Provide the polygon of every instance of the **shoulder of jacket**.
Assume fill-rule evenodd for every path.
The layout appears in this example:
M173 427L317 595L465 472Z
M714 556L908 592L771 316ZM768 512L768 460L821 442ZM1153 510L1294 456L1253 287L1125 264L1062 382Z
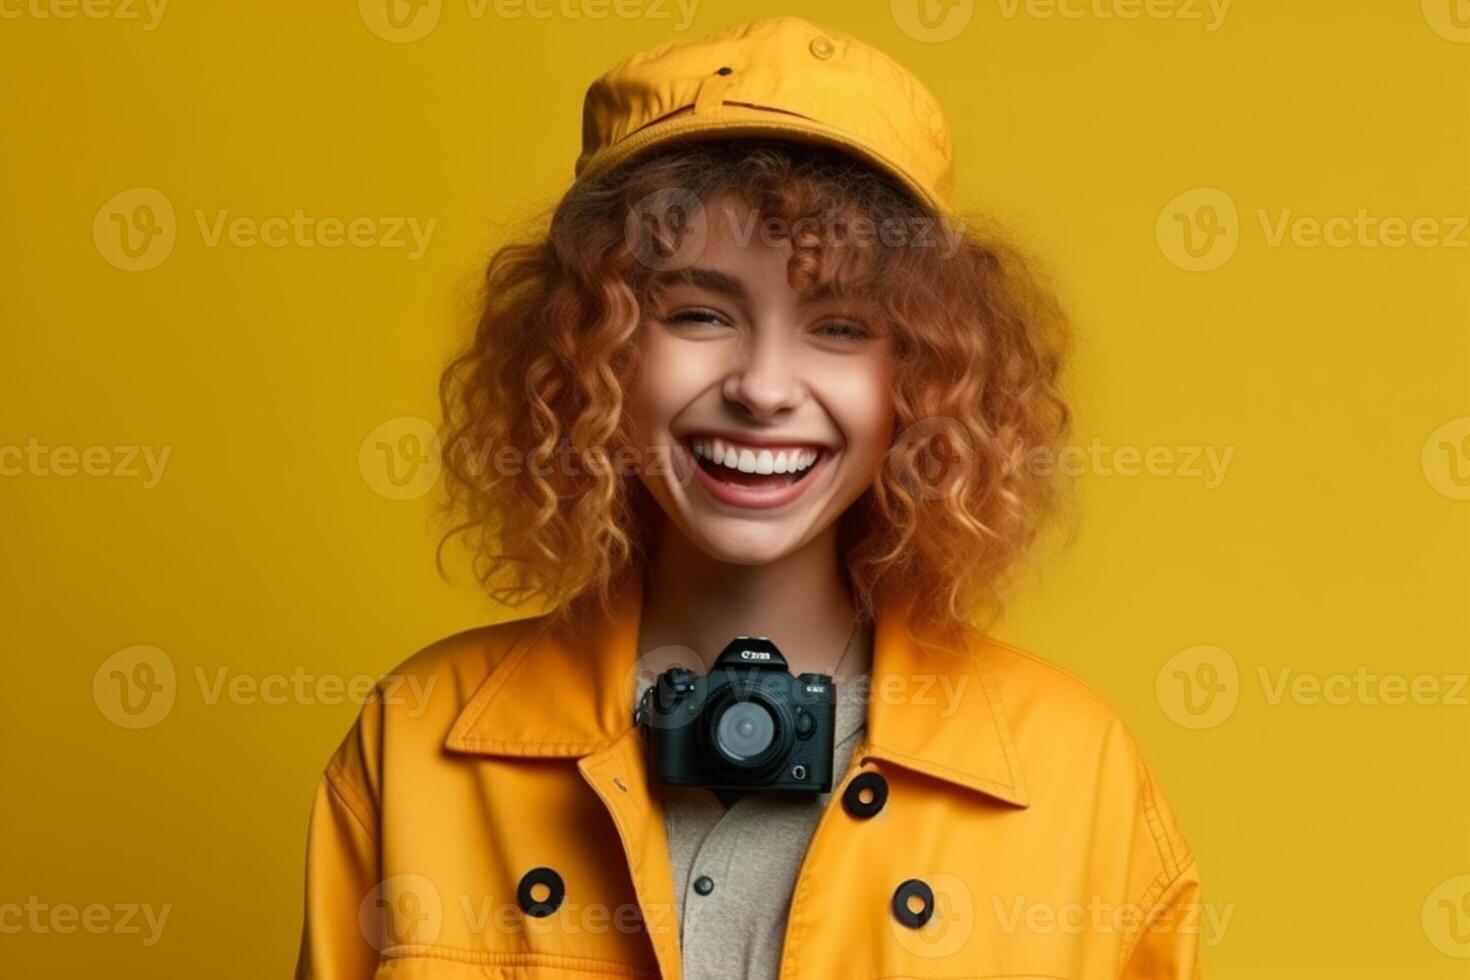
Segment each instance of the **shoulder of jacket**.
M450 725L498 664L521 644L533 638L548 621L548 617L531 617L473 628L443 638L420 649L380 678L362 704L357 719L330 759L323 775L331 789L357 810L371 811L381 792L383 768L390 757L405 754L415 758L424 751L436 751Z
M1192 866L1194 858L1132 728L1105 697L1073 672L1008 643L986 639L980 651L1010 721L1024 769L1030 774L1052 773L1066 782L1078 776L1077 766L1089 771L1086 781L1098 786L1102 781L1127 790L1115 800L1135 813L1141 831L1155 846L1160 866L1159 878L1151 885L1162 888Z
M451 674L459 677L482 680L519 644L550 624L549 616L535 616L499 622L471 628L444 637L422 648L401 662L388 675L413 675L422 676Z
M1061 726L1063 730L1094 734L1126 726L1112 703L1079 675L1044 658L1009 643L987 637L979 643L979 655L988 675L998 687L1001 698L1013 714L1023 714L1034 723L1048 727Z
M980 645L980 658L1003 706L1020 752L1033 758L1044 757L1053 762L1064 758L1080 764L1090 759L1109 776L1133 783L1140 793L1154 793L1154 777L1138 739L1130 725L1107 698L1077 674L1035 654L1008 643L987 637Z
M411 733L418 733L416 739L441 737L499 664L522 644L537 636L549 617L531 617L471 628L437 640L414 653L379 678L362 704L352 736L363 743L365 754L376 755L385 739L399 740Z

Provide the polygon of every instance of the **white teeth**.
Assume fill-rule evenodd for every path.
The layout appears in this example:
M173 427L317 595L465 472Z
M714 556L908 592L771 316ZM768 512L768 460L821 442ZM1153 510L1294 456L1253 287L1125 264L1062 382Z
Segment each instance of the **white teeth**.
M694 456L708 459L717 465L753 474L777 474L798 473L812 466L818 457L818 451L806 449L777 450L740 448L717 438L710 439L696 438L691 440Z

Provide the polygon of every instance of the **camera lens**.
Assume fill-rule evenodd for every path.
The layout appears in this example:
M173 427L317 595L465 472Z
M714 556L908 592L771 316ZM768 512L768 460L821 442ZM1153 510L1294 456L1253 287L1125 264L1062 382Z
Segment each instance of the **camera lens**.
M739 764L746 764L759 757L770 748L775 737L776 727L775 720L767 708L758 703L750 701L737 701L728 706L719 717L714 729L714 743L719 752L732 762Z

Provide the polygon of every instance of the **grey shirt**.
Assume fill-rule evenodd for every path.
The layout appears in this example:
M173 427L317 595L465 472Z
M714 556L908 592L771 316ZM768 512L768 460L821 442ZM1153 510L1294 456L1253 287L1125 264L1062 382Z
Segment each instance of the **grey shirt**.
M778 973L788 909L797 874L811 836L831 793L790 795L758 791L735 795L728 807L715 792L700 788L659 786L654 789L662 799L671 860L684 980L775 980ZM865 724L868 674L854 674L837 684L833 785L840 783ZM695 884L712 884L704 895Z

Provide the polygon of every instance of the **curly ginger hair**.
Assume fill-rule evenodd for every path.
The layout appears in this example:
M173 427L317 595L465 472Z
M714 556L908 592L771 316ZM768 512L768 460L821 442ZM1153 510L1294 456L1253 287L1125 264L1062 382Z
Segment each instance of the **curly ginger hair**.
M768 139L678 144L640 157L603 176L574 184L556 207L544 235L500 248L489 261L478 323L470 344L447 365L439 386L444 418L441 441L452 524L439 545L463 536L475 557L475 574L493 600L512 606L537 598L562 618L590 602L606 607L622 582L645 571L659 510L637 477L614 463L633 448L625 397L636 374L643 318L656 300L660 279L644 254L651 243L666 255L671 243L640 240L628 215L672 189L701 202L732 194L792 232L788 279L799 291L821 283L865 299L894 336L894 441L873 484L839 519L839 537L854 601L868 618L889 598L909 604L912 615L942 629L969 629L978 610L998 608L1004 586L1056 501L1055 480L1028 462L1061 445L1070 417L1058 383L1066 342L1066 316L1033 261L996 233L947 224L951 245L935 231L931 244L835 241L832 229L937 227L944 221L880 173L839 152Z

